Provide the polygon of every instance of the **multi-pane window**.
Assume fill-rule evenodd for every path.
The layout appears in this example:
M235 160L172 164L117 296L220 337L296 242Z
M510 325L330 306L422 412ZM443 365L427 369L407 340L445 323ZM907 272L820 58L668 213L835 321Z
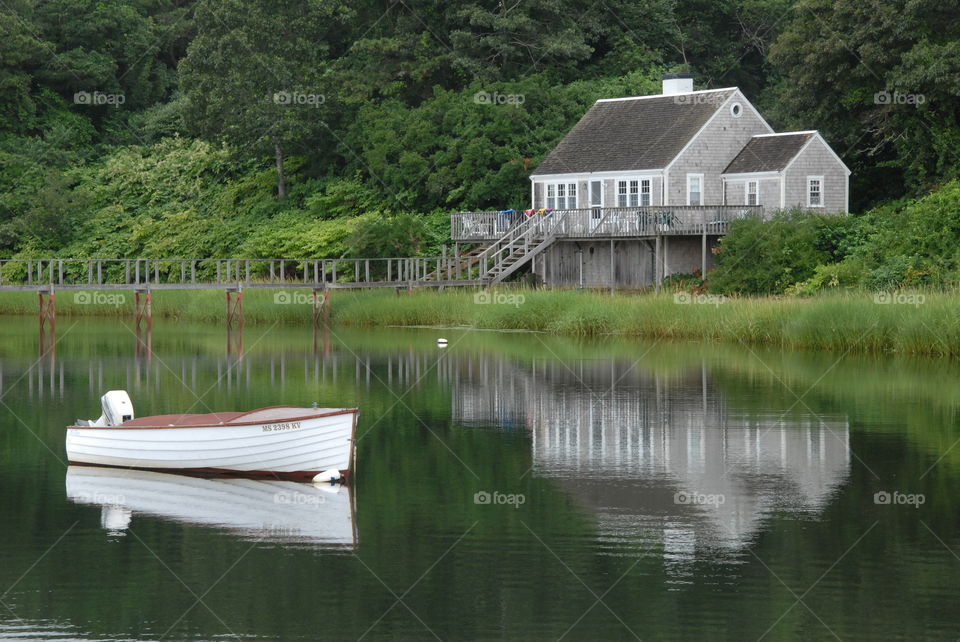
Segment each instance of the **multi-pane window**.
M808 207L823 207L823 181L822 177L808 177Z
M577 187L576 183L551 183L546 185L546 208L551 209L575 209L577 206Z
M702 205L702 184L703 176L700 174L687 174L687 181L688 205Z
M639 180L620 180L617 184L617 205L620 207L636 207L642 205L647 206L651 204L651 188L649 179L641 179Z
M746 185L746 205L759 205L758 194L758 181L748 181Z

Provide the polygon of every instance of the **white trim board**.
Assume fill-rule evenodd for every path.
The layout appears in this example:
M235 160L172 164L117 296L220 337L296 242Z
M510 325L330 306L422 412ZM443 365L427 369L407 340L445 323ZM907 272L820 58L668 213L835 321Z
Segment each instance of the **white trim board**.
M634 177L655 175L656 176L662 175L664 171L661 167L654 169L630 170L607 170L596 172L564 173L562 174L536 174L529 177L530 181L552 181L575 180L585 180L609 178Z
M604 102L610 102L632 100L640 100L654 98L658 98L670 96L681 96L719 92L726 91L739 91L739 87L728 87L724 88L703 90L698 90L690 92L684 92L673 94L656 94L639 96L599 99L596 101L597 103Z
M773 133L756 135L752 138L767 137L783 136L794 135L803 135L816 134L820 133L816 130L806 130L804 131L797 131L785 132Z
M721 181L763 180L780 178L782 176L782 172L778 170L768 170L768 171L721 174Z

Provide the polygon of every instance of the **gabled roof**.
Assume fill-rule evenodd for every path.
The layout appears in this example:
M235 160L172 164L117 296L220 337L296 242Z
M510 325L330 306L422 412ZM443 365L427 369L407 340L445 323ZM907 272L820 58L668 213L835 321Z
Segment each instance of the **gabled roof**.
M775 171L780 171L786 168L809 141L813 137L817 135L817 131L806 131L753 136L740 152L729 164L722 174L733 174Z
M598 100L534 171L532 175L538 175L655 169L666 167L736 90L736 87L679 94L646 96Z

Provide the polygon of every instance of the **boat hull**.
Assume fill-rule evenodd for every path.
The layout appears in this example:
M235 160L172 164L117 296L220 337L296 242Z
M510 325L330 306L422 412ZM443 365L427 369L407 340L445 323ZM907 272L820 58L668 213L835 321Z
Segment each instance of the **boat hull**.
M189 472L210 475L259 476L292 479L308 479L321 472L335 470L346 476L352 467L356 412L351 410L321 416L291 420L233 425L183 426L132 428L96 428L73 426L67 428L66 446L69 463L163 471Z

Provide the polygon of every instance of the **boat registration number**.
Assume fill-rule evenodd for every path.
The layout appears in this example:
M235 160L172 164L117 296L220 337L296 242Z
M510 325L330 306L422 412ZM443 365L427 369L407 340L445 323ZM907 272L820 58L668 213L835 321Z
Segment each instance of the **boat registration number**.
M271 432L293 430L297 430L301 428L301 422L289 422L287 423L281 423L266 425L264 425L262 431L265 432Z

